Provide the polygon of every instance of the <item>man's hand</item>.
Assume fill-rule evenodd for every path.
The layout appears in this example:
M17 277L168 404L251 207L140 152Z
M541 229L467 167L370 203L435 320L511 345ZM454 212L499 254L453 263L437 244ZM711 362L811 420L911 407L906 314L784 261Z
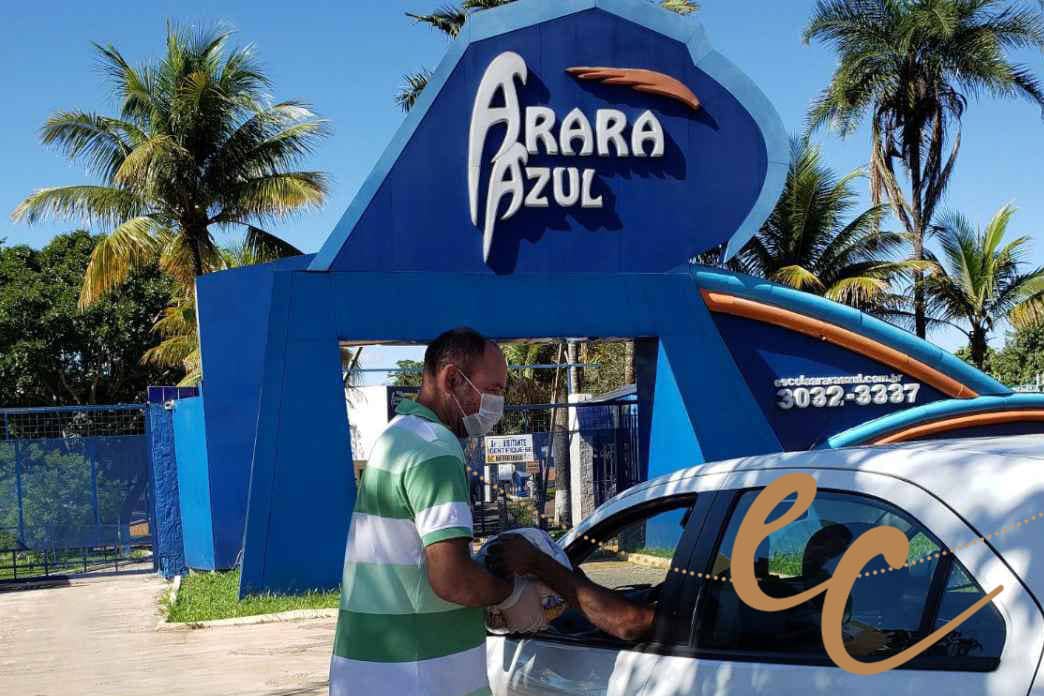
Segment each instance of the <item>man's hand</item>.
M489 547L486 558L487 567L495 574L505 579L510 579L514 576L521 575L540 575L548 560L553 560L534 546L520 534L504 533Z
M542 601L535 582L517 576L514 581L514 587L511 595L493 608L503 614L506 626L512 633L529 633L541 630L546 626L545 616Z

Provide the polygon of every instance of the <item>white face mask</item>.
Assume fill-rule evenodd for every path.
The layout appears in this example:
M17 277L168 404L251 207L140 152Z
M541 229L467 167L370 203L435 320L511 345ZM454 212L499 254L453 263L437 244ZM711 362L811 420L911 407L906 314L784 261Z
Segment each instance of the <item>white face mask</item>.
M468 435L474 437L481 437L490 432L503 416L504 410L504 397L500 395L490 394L479 391L463 372L460 373L473 389L480 394L480 408L475 414L465 414L456 396L451 393L463 417L463 424Z

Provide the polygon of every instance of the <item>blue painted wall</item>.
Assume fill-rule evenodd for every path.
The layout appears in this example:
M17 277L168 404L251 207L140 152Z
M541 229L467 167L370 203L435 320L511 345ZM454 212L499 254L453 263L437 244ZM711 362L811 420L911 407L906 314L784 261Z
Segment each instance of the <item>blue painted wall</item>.
M467 324L492 337L503 339L568 335L660 337L657 382L670 371L672 396L661 417L659 401L653 406L649 475L692 465L700 452L707 456L754 454L778 450L779 444L768 425L747 416L758 408L717 334L688 271L665 274L575 274L494 276L490 275L399 273L278 273L275 278L245 542L241 591L296 591L317 587L335 587L339 581L354 486L337 342L380 338L425 342L451 326ZM378 298L385 302L357 302L355 298Z
M213 514L210 485L211 474L208 464L203 396L176 401L173 413L173 421L176 446L177 475L184 546L185 561L191 569L216 570L213 525Z
M207 460L216 464L209 472L209 488L213 537L213 564L218 569L233 568L242 546L264 352L265 338L273 273L279 271L305 268L313 257L305 255L203 276L197 279L197 287L206 406Z
M150 499L152 507L151 532L153 540L154 566L165 578L186 572L178 479L178 472L175 454L175 439L172 410L165 409L162 403L150 403L147 407L146 414L148 425L151 494Z

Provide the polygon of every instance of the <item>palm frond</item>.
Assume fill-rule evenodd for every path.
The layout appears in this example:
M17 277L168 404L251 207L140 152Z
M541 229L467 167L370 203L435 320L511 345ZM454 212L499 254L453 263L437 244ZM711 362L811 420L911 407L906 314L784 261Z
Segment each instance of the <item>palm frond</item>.
M219 190L229 183L242 179L274 173L295 165L305 156L312 152L319 139L328 134L327 122L318 118L307 106L298 102L284 102L255 112L232 133L207 164L207 171L204 176L209 185Z
M463 9L447 5L429 14L415 14L407 12L406 15L418 23L424 24L451 37L458 36L467 19L467 14Z
M325 175L319 172L283 172L249 179L230 187L223 200L223 212L219 219L223 222L239 222L246 225L249 220L279 220L307 209L318 209L324 204L328 189Z
M157 345L149 349L142 355L141 363L145 365L153 365L161 367L170 367L179 368L183 367L185 360L191 356L198 348L195 336L188 336L180 335L165 339Z
M820 279L811 271L798 265L790 265L779 269L771 276L772 280L796 289L807 289L813 291L822 291L824 287Z
M856 307L872 306L877 298L889 292L891 285L887 278L877 277L871 274L842 278L825 291L824 296L834 301Z
M1036 327L1044 323L1044 292L1039 292L1025 299L1010 311L1008 318L1013 327L1019 330L1023 330Z
M94 47L98 53L99 62L103 70L109 77L115 93L122 101L121 111L123 118L139 125L144 125L161 110L154 93L156 81L151 70L147 68L139 70L131 66L117 49L111 45L105 46L95 43Z
M87 112L74 111L70 112L57 112L49 117L41 130L41 143L55 146L69 159L82 161L87 170L109 180L135 145L145 139L145 135L132 123Z
M103 186L77 185L73 186L45 188L35 191L19 204L11 214L11 219L16 222L23 220L29 224L48 219L67 219L80 220L91 226L115 226L130 218L150 213L147 202L138 195L126 189Z
M193 257L188 236L182 234L164 234L159 237L162 243L159 259L159 268L170 277L183 289L192 289L196 276L193 264ZM222 270L224 266L220 251L212 238L208 235L205 239L195 240L200 248L204 273Z
M412 109L420 95L427 85L432 75L431 71L425 68L417 72L408 74L403 76L403 82L395 98L396 103L404 112L408 112Z
M264 263L278 259L301 255L302 251L293 245L277 236L255 226L248 226L247 234L244 240L244 251L252 263Z
M697 12L701 9L699 4L693 0L661 0L660 5L665 9L681 15L686 15Z
M125 158L112 177L115 184L128 189L143 192L149 192L172 171L178 170L176 160L182 160L188 165L191 161L191 154L177 143L171 135L155 135L137 145Z
M135 217L125 222L100 240L93 251L85 273L79 301L80 310L86 309L100 299L106 292L123 283L132 271L155 262L159 251L157 239L154 235L157 227L155 221L148 217Z
M196 331L197 322L194 299L189 294L163 310L160 318L153 324L153 332L165 338L179 337Z

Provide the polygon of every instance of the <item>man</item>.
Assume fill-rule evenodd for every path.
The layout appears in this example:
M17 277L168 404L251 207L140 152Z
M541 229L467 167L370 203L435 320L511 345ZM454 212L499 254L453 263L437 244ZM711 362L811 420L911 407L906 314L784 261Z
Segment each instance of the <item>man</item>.
M331 696L364 696L430 694L461 696L488 693L485 659L484 607L492 606L502 611L514 630L536 630L543 622L542 602L534 584L517 577L510 581L498 578L473 561L469 550L472 532L468 474L459 437L486 435L501 417L508 370L500 348L474 331L463 327L442 334L426 349L421 390L416 401L403 400L395 417L375 443L359 483L346 552L341 599L330 677Z

